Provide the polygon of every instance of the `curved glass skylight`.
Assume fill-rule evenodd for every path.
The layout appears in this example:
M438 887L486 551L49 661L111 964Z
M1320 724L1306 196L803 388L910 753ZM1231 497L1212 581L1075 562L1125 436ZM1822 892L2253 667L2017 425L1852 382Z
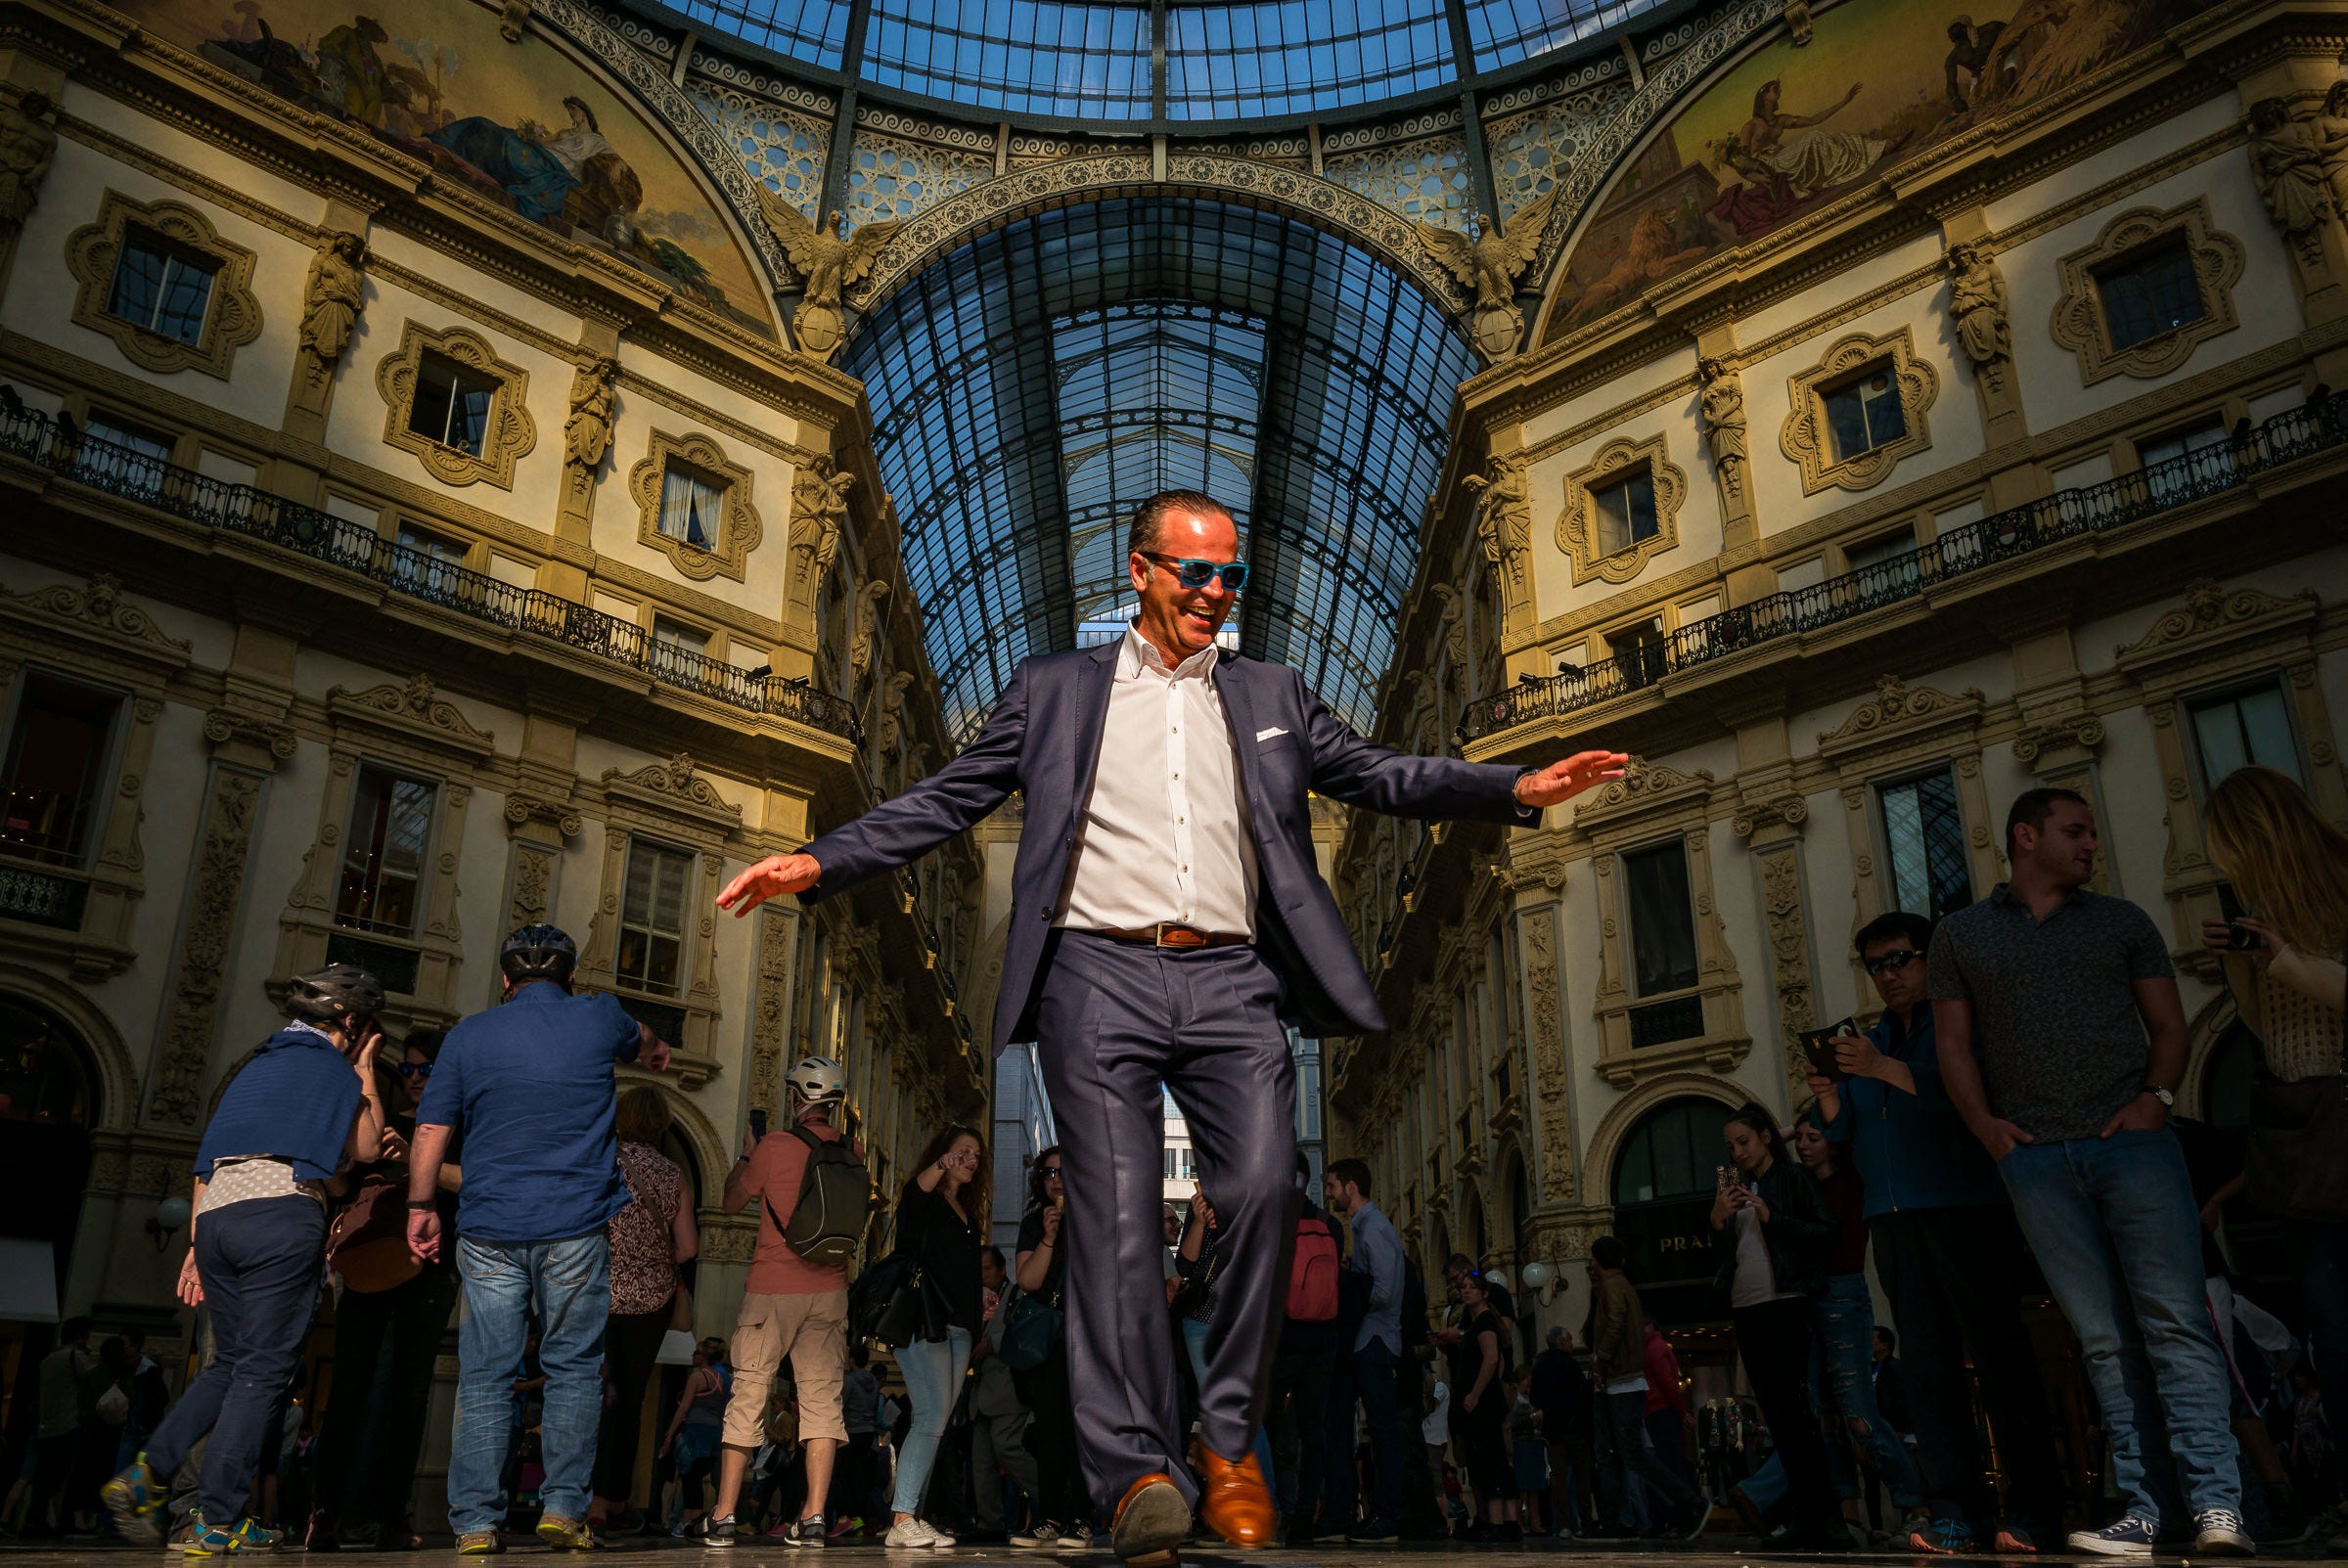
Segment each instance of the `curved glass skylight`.
M1023 655L1076 646L1081 626L1114 616L1128 597L1121 533L1135 504L1166 487L1201 487L1231 505L1254 570L1236 616L1243 650L1293 665L1347 721L1367 725L1416 561L1420 510L1438 479L1447 410L1475 361L1449 319L1413 286L1354 246L1281 215L1186 198L1132 198L1045 212L980 238L922 273L876 310L849 344L844 368L864 381L874 412L877 465L899 509L907 565L950 728L967 739Z
M872 0L853 72L864 83L1002 113L1085 121L1192 123L1313 113L1377 105L1523 63L1677 0L1162 0L1163 67L1151 65L1158 17L1149 0ZM849 0L667 0L690 21L829 70L849 69ZM1456 4L1464 20L1468 61L1455 46L1450 10Z

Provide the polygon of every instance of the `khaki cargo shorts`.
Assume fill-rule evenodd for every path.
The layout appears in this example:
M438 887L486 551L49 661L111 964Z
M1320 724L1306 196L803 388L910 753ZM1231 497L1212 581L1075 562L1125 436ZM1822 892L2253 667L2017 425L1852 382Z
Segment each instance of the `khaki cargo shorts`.
M803 1441L828 1438L844 1442L847 1436L842 1417L842 1383L847 1361L846 1329L847 1292L838 1290L810 1294L745 1294L731 1347L735 1377L724 1419L723 1440L727 1445L755 1451L764 1440L763 1419L775 1376L786 1356L791 1365L798 1411L798 1437Z

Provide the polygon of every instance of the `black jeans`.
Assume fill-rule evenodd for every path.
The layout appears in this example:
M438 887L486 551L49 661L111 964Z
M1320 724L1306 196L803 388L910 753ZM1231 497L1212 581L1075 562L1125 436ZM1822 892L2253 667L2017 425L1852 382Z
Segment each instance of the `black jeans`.
M1973 1381L1966 1372L1967 1352L2006 1473L2011 1521L2047 1542L2062 1517L2061 1482L2051 1435L2052 1424L2035 1352L2020 1317L2021 1284L2015 1266L2027 1249L2009 1207L2001 1205L1905 1211L1878 1216L1869 1223L1874 1263L1898 1331L1922 1489L1933 1515L1967 1521L1984 1540L1996 1526L1996 1504L1974 1417Z
M340 1371L322 1415L314 1470L314 1505L340 1524L371 1524L388 1532L406 1526L433 1381L434 1366L461 1287L453 1265L432 1265L393 1289L369 1293L343 1292L336 1307L336 1363ZM373 1434L367 1466L359 1468L362 1433Z
M1599 1385L1592 1394L1594 1414L1592 1444L1603 1522L1627 1533L1643 1527L1629 1494L1628 1478L1635 1474L1645 1485L1657 1517L1647 1522L1661 1528L1674 1520L1662 1511L1668 1506L1685 1516L1700 1503L1693 1485L1653 1451L1645 1419L1646 1390L1610 1393ZM1807 1360L1802 1363L1805 1382Z
M194 1247L217 1357L190 1385L148 1442L149 1462L159 1477L170 1475L208 1433L199 1498L204 1522L226 1528L244 1516L272 1416L283 1410L318 1300L327 1225L322 1205L305 1195L234 1202L203 1213L196 1222Z
M1328 1437L1328 1411L1335 1351L1326 1332L1317 1337L1308 1332L1287 1334L1273 1364L1266 1418L1273 1431L1276 1471L1275 1491L1283 1511L1297 1529L1310 1533L1324 1484ZM1305 1348L1290 1348L1289 1338L1306 1339Z
M1014 1385L1031 1419L1024 1440L1034 1460L1039 1486L1032 1502L1034 1523L1053 1522L1066 1526L1090 1517L1092 1504L1078 1459L1065 1339L1057 1342L1045 1360L1030 1369L1014 1372Z
M613 1392L600 1418L592 1487L594 1496L614 1502L630 1501L643 1423L644 1395L656 1367L656 1356L673 1317L672 1304L667 1303L648 1313L610 1316L605 1334L606 1372Z
M1812 1398L1810 1376L1815 1334L1809 1300L1793 1296L1732 1311L1738 1351L1785 1470L1796 1532L1811 1543L1827 1541L1840 1529L1839 1502Z

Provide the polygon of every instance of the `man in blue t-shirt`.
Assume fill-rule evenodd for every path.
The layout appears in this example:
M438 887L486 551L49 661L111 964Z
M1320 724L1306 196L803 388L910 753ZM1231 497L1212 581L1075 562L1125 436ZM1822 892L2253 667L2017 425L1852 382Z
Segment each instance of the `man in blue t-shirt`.
M522 1354L535 1299L545 1378L541 1439L544 1510L536 1533L556 1550L594 1546L585 1522L602 1399L601 1366L610 1294L607 1221L629 1200L616 1163L614 1064L632 1060L665 1071L671 1051L609 995L572 996L575 944L556 927L540 924L517 929L500 952L506 1004L467 1019L448 1034L420 1106L412 1154L408 1232L411 1248L421 1259L435 1259L443 1246L437 1197L439 1173L453 1135L462 1131L466 1151L456 1224L456 1253L468 1309L460 1330L458 1404L447 1488L451 1523L462 1554L502 1551L499 1529L505 1510L500 1479L508 1442L508 1386Z

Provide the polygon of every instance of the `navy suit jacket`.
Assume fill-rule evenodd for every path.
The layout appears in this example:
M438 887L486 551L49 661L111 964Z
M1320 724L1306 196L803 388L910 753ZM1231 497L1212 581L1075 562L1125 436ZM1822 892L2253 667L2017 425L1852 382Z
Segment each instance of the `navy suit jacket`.
M1257 947L1284 982L1283 1019L1315 1036L1366 1033L1387 1027L1314 854L1308 791L1392 815L1531 825L1538 815L1516 804L1513 789L1522 768L1401 754L1366 740L1327 710L1294 669L1223 652L1214 675L1249 805L1258 863ZM1037 656L1021 661L982 730L951 762L899 795L803 847L821 866L821 882L800 897L812 903L914 859L992 813L1015 788L1024 792L1024 821L1013 876L1013 903L993 1030L994 1050L1034 1038L1035 1004L1051 949L1053 925L1094 779L1120 642Z

